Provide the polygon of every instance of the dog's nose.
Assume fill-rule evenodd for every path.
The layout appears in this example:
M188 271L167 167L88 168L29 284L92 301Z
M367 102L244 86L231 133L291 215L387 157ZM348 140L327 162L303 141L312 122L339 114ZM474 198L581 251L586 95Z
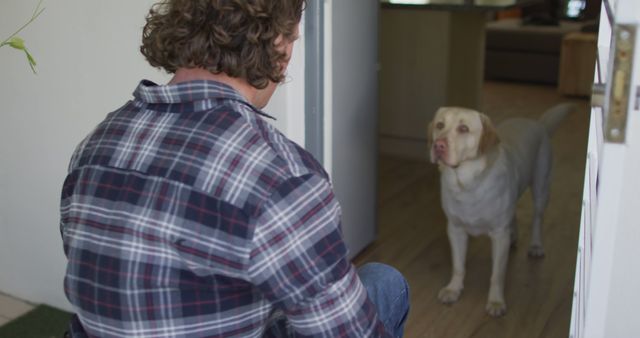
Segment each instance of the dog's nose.
M435 147L436 152L445 152L447 147L447 143L445 139L437 139L434 144L434 149Z

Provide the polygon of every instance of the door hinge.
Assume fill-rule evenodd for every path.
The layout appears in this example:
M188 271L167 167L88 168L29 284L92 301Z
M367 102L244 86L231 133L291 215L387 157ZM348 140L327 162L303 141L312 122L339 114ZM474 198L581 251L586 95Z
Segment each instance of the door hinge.
M614 28L613 66L612 70L609 77L610 84L608 96L607 113L605 129L605 138L608 142L619 143L625 143L628 111L630 107L631 91L631 81L634 49L636 37L636 25L628 24L616 24Z

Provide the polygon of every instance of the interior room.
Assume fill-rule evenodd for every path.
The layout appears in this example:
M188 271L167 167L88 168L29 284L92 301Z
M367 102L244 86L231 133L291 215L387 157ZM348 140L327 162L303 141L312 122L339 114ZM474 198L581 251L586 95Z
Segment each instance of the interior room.
M629 160L607 173L621 180L612 186L611 205L621 205L599 213L609 232L602 240L610 246L600 251L599 272L575 281L581 244L596 248L597 243L579 243L581 218L596 218L582 206L596 202L584 192L597 190L601 176L585 176L600 163L586 154L590 147L607 146L588 144L595 122L590 100L595 74L598 22L616 11L608 3L639 5L636 0L309 0L284 83L263 110L277 118L270 122L283 134L312 153L326 169L342 209L343 236L355 266L374 261L393 265L409 282L411 307L404 336L411 338L432 337L461 338L568 337L575 305L583 300L589 289L578 283L598 278L596 301L590 300L591 319L601 317L602 334L593 337L625 337L640 330L634 306L640 302L640 292L636 292L640 271L632 261L638 254L637 195L638 145L615 148L614 154ZM99 121L129 98L141 78L165 84L171 75L150 66L140 53L140 34L150 7L158 0L5 0L0 3L0 41L20 27L26 51L0 45L0 99L3 119L0 126L0 337L27 337L23 333L37 327L39 336L57 336L65 330L72 308L62 286L67 264L60 237L60 190L74 148ZM550 198L542 225L543 258L529 258L533 197L527 191L517 203L516 218L520 230L515 247L510 248L505 280L506 315L493 317L485 311L490 284L492 247L488 236L470 237L467 251L465 284L459 301L445 306L437 297L452 275L452 261L438 165L431 162L427 126L440 106L467 107L486 114L495 125L515 116L538 120L544 111L560 103L572 103L575 108L559 126L551 139L553 158ZM40 7L47 9L25 26L32 13L37 14ZM640 118L634 128L640 131Z
M377 214L378 239L355 258L356 263L379 261L393 265L405 274L411 287L411 310L406 328L406 337L567 337L571 319L578 234L582 205L582 194L590 109L589 99L594 68L599 1L541 1L503 9L483 11L486 18L484 36L471 38L484 40L481 53L467 53L466 57L484 54L483 71L477 97L456 98L455 88L424 79L447 67L433 50L447 44L443 40L431 45L423 35L441 39L442 33L456 24L456 9L436 6L432 9L382 4L379 45L381 62ZM572 102L576 108L557 130L552 139L553 159L551 194L543 225L543 238L546 254L543 259L530 259L527 254L532 208L531 196L528 192L519 200L516 217L520 231L517 246L510 250L506 279L507 315L494 319L484 312L491 271L491 242L487 236L470 237L466 266L465 286L459 301L451 305L444 305L438 301L438 291L447 284L451 271L451 257L446 227L447 223L441 204L438 166L430 162L427 141L427 124L438 105L456 105L469 106L488 115L496 124L512 116L538 119L545 110L561 102ZM449 81L461 81L450 77L473 78L454 71L442 76ZM421 62L420 58L436 60L430 64ZM426 18L439 27L427 27Z

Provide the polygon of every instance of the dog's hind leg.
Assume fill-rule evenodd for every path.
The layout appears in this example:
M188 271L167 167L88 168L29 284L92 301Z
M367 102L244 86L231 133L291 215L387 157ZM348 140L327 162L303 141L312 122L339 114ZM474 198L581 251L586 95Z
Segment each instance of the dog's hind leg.
M550 190L552 159L551 146L549 138L543 137L541 142L536 161L531 184L531 191L533 203L533 216L531 228L531 232L530 247L528 253L531 258L539 258L544 257L544 251L542 241L542 224L544 213L548 203Z

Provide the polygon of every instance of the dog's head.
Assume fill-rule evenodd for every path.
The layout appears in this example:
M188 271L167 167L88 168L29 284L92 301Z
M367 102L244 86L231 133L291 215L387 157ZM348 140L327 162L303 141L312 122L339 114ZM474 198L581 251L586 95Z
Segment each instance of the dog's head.
M495 129L491 121L486 115L470 109L458 107L442 107L437 111L433 120L429 123L428 130L428 142L430 150L430 158L433 163L437 163L451 167L457 167L464 161L481 156L494 146L498 144L499 140Z

